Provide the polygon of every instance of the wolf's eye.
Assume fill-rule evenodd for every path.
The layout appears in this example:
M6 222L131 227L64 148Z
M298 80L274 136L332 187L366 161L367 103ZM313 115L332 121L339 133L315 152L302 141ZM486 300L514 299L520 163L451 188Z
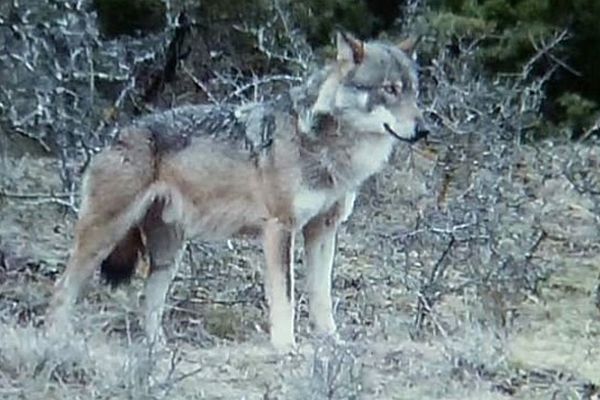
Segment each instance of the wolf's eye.
M388 94L395 96L399 95L401 91L401 85L392 83L388 83L390 84L386 84L383 86L383 90Z

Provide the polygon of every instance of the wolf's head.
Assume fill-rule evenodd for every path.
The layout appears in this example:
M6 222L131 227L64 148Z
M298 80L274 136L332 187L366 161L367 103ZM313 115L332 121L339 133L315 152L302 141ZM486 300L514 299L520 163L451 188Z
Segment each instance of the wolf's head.
M322 85L316 102L313 107L313 113L327 113L335 116L345 128L363 132L391 135L401 140L413 142L427 135L422 116L417 104L418 84L416 65L409 55L412 51L413 42L407 41L397 45L380 42L364 42L343 33L337 33L337 57L330 74Z

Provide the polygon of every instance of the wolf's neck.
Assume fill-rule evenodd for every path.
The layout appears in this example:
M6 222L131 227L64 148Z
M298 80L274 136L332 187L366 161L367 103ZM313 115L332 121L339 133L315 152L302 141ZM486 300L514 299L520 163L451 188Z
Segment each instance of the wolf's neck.
M355 131L345 127L333 114L321 113L314 116L310 130L301 134L301 150L305 155L305 171L310 172L304 175L310 186L321 187L328 186L332 189L338 189L342 191L354 190L366 179L381 169L390 156L393 146L393 138L377 134Z
M332 100L335 96L335 88L338 84L333 66L329 66L309 76L306 84L292 90L290 94L292 99L294 111L298 118L297 130L301 138L300 142L301 150L304 154L303 161L304 176L309 186L336 189L344 191L356 189L364 180L381 169L389 157L393 147L394 139L390 136L358 131L347 126L333 108Z

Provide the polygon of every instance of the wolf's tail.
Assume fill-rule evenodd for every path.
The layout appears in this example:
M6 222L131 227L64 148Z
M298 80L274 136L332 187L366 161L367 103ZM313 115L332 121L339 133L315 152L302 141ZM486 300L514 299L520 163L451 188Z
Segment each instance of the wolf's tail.
M124 283L128 283L134 274L139 258L144 250L144 244L141 235L140 227L135 226L130 228L121 241L117 243L112 251L108 256L101 264L101 275L105 283L114 288Z
M142 228L146 217L156 198L161 196L161 188L154 182L156 175L155 144L151 132L141 129L126 129L121 131L118 141L106 151L97 155L84 180L81 219L86 220L83 240L107 243L111 248L104 248L103 254L108 254L101 263L101 275L104 281L114 287L129 281L134 274L138 261L145 250L145 245L142 239Z

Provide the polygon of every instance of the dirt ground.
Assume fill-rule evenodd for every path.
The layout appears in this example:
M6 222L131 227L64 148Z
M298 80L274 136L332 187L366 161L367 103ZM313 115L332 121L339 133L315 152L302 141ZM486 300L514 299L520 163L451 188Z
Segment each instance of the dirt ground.
M298 251L298 349L294 354L278 355L269 348L261 273L262 257L258 243L236 240L225 243L192 243L168 298L169 310L164 322L168 337L167 349L148 349L140 342L137 309L142 281L137 277L131 286L111 291L95 279L77 307L76 332L49 338L43 331L44 314L53 284L67 259L75 213L68 193L64 193L58 160L25 154L18 157L4 154L0 163L0 399L163 399L600 399L600 312L594 300L600 265L599 216L589 198L578 192L558 170L566 148L547 144L549 157L539 158L533 149L523 148L523 158L514 187L528 192L528 199L512 217L511 229L526 231L535 221L544 231L533 256L542 267L534 290L513 290L511 284L491 286L471 285L460 269L461 258L451 258L443 276L443 284L461 290L444 291L419 323L419 270L432 267L411 261L422 260L412 252L442 252L444 244L411 248L396 242L393 234L413 231L419 210L434 198L426 182L436 164L422 153L400 151L377 180L369 181L360 195L353 217L340 233L334 283L336 317L343 342L335 344L310 335L303 291L304 273ZM575 154L599 159L600 147L588 146ZM487 171L476 169L471 177L483 177Z

